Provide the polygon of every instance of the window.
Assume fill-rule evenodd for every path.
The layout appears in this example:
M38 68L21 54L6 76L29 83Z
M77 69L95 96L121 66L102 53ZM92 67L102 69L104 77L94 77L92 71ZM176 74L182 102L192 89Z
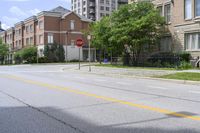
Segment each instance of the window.
M76 21L72 20L70 22L70 29L73 30L75 29L75 22Z
M21 29L19 29L19 37L21 34Z
M75 41L73 40L71 40L71 46L75 46Z
M44 24L43 21L39 21L39 29L43 29L44 28Z
M52 33L48 33L48 43L53 43L54 41L53 34Z
M26 33L30 32L29 31L29 26L26 26Z
M43 44L43 35L39 35L39 44Z
M101 5L100 10L104 10L104 6L102 6Z
M100 3L103 4L104 4L104 0L100 0Z
M163 16L165 16L165 20L167 24L169 24L171 20L171 6L172 5L169 4L165 5L165 9L164 7L165 11L165 15Z
M33 25L30 25L30 32L33 32Z
M109 0L108 0L106 0L106 4L108 4L109 6L110 2Z
M30 44L33 45L34 44L33 41L33 37L30 37Z
M159 11L160 16L163 16L163 8L164 7L161 6L157 7L158 13Z
M200 50L200 33L187 33L189 34L185 34L185 49L188 50Z
M100 17L103 17L104 15L104 13L100 13Z
M200 0L195 0L195 16L200 16Z
M26 38L26 45L29 45L29 38Z
M185 19L191 19L192 17L192 0L185 0Z
M110 11L110 8L108 7L106 7L106 11Z

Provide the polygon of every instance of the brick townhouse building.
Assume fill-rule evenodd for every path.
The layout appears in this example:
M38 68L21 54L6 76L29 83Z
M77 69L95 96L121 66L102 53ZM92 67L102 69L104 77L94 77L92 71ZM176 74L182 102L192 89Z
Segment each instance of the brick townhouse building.
M199 56L200 56L200 0L148 0L155 4L155 5L159 10L161 15L165 17L166 25L167 32L166 33L161 40L161 51L185 51L190 52L194 59L195 58ZM129 3L140 1L141 0L129 0Z
M89 56L88 55L88 42L86 37L84 36L83 31L88 29L89 23L92 22L92 21L75 13L64 8L60 6L56 8L49 11L43 11L37 14L37 16L32 16L22 21L15 24L14 27L7 29L6 31L0 32L0 36L6 44L8 44L10 49L10 53L8 57L7 56L7 60L12 61L14 52L15 52L27 46L37 46L38 48L38 54L39 56L43 56L44 46L46 44L50 44L55 42L64 46L65 52L65 56L66 60L74 60L78 59L79 55L78 54L78 49L75 45L76 41L76 39L80 38L84 40L84 44L85 44L83 48L81 48L81 60L87 60ZM95 60L96 58L96 51L93 47L91 50L91 60Z

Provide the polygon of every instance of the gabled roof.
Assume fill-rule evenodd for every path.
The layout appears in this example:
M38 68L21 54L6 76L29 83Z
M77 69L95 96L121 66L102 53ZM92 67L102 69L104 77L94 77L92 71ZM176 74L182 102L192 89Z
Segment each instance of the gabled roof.
M67 13L62 16L62 18L64 18L72 13L73 13L77 16L83 21L89 22L93 22L93 21L87 18L76 13L72 11L71 11Z
M51 10L48 11L50 12L54 12L61 13L63 15L71 11L61 6L59 6Z

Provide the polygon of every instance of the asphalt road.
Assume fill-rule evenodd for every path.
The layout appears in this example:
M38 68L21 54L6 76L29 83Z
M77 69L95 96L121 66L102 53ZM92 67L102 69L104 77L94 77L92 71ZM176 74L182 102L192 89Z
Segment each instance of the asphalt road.
M155 80L136 78L122 78L91 74L84 72L73 71L70 69L78 66L72 65L23 65L19 66L0 66L0 133L200 133L200 86L194 85L188 85ZM64 67L65 71L62 71Z

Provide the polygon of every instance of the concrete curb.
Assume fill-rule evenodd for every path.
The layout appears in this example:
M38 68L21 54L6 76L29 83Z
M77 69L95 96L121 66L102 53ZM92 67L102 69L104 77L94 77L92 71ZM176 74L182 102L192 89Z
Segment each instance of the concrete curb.
M161 78L147 77L137 76L131 75L133 76L128 75L118 74L107 74L103 73L89 72L81 70L80 71L77 69L73 69L73 68L71 69L63 69L64 71L68 70L76 72L79 72L87 74L92 74L104 76L114 77L123 78L133 78L142 79L155 80L169 82L177 83L181 84L196 85L200 86L200 81L194 81L184 80L168 79Z

